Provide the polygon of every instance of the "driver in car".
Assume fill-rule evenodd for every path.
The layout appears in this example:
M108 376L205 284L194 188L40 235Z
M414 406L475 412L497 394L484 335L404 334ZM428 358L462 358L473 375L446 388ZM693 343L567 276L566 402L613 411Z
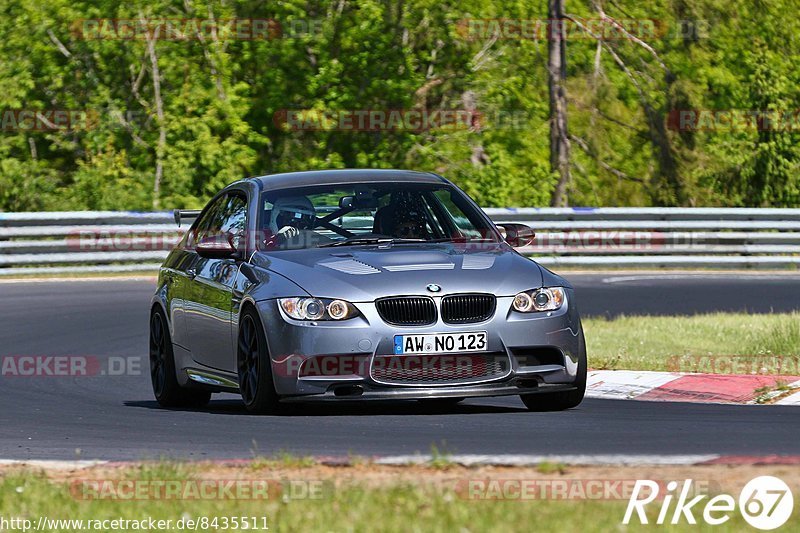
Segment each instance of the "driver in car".
M418 213L410 211L399 213L393 227L392 236L396 238L407 239L423 239L427 240L428 235L425 226L425 221Z
M263 244L267 247L275 247L282 246L294 248L304 248L310 246L312 241L326 238L313 231L316 218L316 211L311 201L306 196L288 196L276 199L270 214L268 232Z

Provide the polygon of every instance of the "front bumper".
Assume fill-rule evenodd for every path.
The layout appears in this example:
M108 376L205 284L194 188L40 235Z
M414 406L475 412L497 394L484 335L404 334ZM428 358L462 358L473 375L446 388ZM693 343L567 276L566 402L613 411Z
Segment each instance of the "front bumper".
M321 394L310 395L288 396L282 398L282 402L291 403L297 403L309 401L334 401L339 402L349 400L363 401L368 400L410 400L479 397L488 397L544 393L575 390L574 386L570 384L549 384L533 385L526 379L517 378L499 383L479 385L457 386L451 386L434 389L427 387L393 388L374 388L354 386L338 386ZM337 390L342 389L359 390L348 394L337 394Z
M368 399L411 399L492 396L537 393L560 390L570 390L578 374L578 363L585 351L579 316L573 302L574 294L568 288L566 304L559 311L522 315L511 310L512 297L498 297L495 315L490 320L476 324L452 325L439 321L433 325L421 327L399 327L386 324L377 313L374 303L354 303L362 315L343 322L305 322L288 319L281 313L275 300L259 301L273 367L273 376L277 393L285 397L285 401ZM376 358L393 355L394 335L468 332L485 330L488 334L488 352L507 358L508 370L503 375L462 383L387 383L376 380L371 371ZM313 358L320 356L365 361L344 372L337 368L336 375L301 375L301 368ZM540 362L519 357L520 352L544 349L557 356Z

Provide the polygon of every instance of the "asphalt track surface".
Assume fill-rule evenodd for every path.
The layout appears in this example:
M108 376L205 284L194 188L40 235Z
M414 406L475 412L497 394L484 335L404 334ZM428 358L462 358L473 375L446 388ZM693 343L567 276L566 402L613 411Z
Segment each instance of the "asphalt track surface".
M601 400L588 399L577 409L560 413L528 413L516 397L471 400L445 411L423 407L415 402L297 406L282 416L248 416L234 395L216 395L208 408L197 410L164 410L152 398L147 370L147 343L148 303L154 286L152 281L75 281L71 282L0 283L0 356L29 355L87 355L99 358L102 366L109 357L138 361L143 368L119 376L69 377L0 376L0 459L100 459L117 460L174 457L201 459L245 457L282 451L322 455L373 455L429 453L433 445L449 453L470 454L791 454L799 451L800 409L787 406L736 406ZM690 314L713 311L786 312L800 307L800 276L681 276L665 275L568 275L576 288L584 315L655 314Z

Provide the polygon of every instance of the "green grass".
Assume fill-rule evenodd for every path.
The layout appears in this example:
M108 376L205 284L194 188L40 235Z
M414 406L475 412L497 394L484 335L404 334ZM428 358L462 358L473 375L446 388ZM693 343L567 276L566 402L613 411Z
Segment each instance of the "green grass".
M149 518L177 521L182 518L256 517L261 525L262 516L271 531L355 531L410 532L557 531L650 531L656 526L620 526L627 501L568 501L520 500L500 501L473 500L452 488L416 483L388 483L384 486L363 486L354 482L343 488L331 488L319 499L290 499L279 497L272 500L147 500L125 501L105 499L81 500L72 496L67 483L49 481L41 475L24 472L0 477L0 517L7 519L18 517L31 519L35 524L41 515L51 519L111 520L119 518L137 520ZM118 474L118 479L188 479L192 475L187 467L147 466ZM741 516L733 512L731 521L713 531L738 531L744 528ZM708 526L685 526L679 527L658 527L659 531L711 531ZM47 531L74 531L78 528L51 527ZM653 507L650 520L655 520L658 508Z
M262 456L258 455L254 456L251 465L251 469L258 470L268 468L308 468L316 464L314 458L309 456L301 456L285 451L281 451L276 454L271 456Z
M682 362L681 370L690 371L686 364L707 356L738 356L737 361L747 368L748 358L756 359L764 363L768 369L782 368L797 372L800 358L800 313L759 315L720 313L686 317L666 317L632 316L613 319L592 318L583 320L590 367L600 369L673 370L679 356ZM703 367L696 370L707 371L710 367Z
M562 463L554 463L545 461L537 465L537 472L544 474L551 474L555 473L562 474L566 471L566 465Z
M431 459L429 463L429 467L436 469L447 469L456 465L451 458L452 454L447 451L446 443L442 442L441 447L433 443L431 446Z

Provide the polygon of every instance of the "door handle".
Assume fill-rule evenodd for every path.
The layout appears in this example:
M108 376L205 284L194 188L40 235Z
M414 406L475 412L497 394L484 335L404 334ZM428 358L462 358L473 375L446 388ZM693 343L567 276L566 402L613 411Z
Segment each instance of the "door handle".
M197 272L195 268L189 268L191 269L187 269L186 273L190 279L193 279L197 276Z

